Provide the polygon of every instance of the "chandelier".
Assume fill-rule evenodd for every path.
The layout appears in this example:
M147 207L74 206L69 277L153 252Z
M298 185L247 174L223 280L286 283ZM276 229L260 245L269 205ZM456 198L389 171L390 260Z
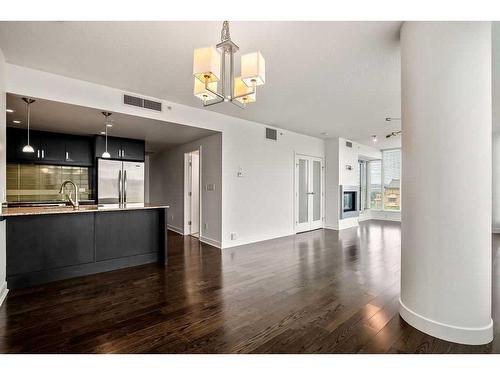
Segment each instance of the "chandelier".
M193 63L194 87L194 95L200 99L205 107L224 102L229 102L241 108L245 108L247 104L256 101L256 96L257 86L265 84L265 61L260 52L256 52L245 54L241 56L241 75L235 78L234 65L234 55L240 48L230 39L229 25L229 21L224 21L221 33L221 42L214 47L213 46L195 49ZM229 58L229 84L227 83L226 68L226 59Z

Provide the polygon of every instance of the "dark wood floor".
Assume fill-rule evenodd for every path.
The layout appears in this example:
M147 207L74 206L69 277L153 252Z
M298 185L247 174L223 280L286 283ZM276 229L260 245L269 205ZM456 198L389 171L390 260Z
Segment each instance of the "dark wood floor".
M497 328L495 342L484 346L458 345L433 338L409 326L398 315L399 274L400 270L400 228L398 223L372 221L362 224L359 228L342 231L321 230L221 251L199 243L196 239L169 233L170 254L168 267L149 265L53 283L40 287L11 292L0 310L0 352L77 353L410 353L500 353L500 336ZM500 326L500 272L497 258L494 270L494 316L496 327ZM494 254L499 252L500 240L496 236L493 241Z

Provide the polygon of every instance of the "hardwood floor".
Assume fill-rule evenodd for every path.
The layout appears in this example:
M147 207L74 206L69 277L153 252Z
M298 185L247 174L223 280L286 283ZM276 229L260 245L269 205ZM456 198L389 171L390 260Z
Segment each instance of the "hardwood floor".
M371 221L358 228L341 231L320 230L220 251L189 236L185 237L169 232L169 266L148 265L52 283L39 287L10 292L0 311L0 352L17 353L492 353L500 353L499 325L500 321L500 269L498 258L494 266L494 315L496 334L494 343L482 346L459 345L433 338L409 326L398 315L399 274L400 270L400 228L398 223ZM500 236L493 236L493 254L500 252Z

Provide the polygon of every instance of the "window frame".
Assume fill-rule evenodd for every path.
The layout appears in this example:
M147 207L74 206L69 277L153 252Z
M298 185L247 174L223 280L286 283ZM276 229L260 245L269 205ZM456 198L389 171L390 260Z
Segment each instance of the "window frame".
M395 147L397 148L390 148L381 150L382 155L382 159L376 159L368 161L368 163L375 161L380 161L381 165L381 189L382 207L381 209L377 208L371 208L371 198L369 201L369 209L373 211L382 212L389 212L400 213L403 205L401 197L402 197L401 175L402 173L402 157L401 148ZM392 151L395 150L400 150L400 188L399 186L400 193L400 202L398 210L392 209L385 209L385 198L384 175L384 162L383 155L384 151ZM367 183L367 196L371 196L371 178Z

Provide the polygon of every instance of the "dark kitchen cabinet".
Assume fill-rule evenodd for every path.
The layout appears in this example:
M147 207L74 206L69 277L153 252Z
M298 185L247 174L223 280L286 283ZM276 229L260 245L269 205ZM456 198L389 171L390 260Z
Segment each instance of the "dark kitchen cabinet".
M30 131L30 144L34 149L34 153L26 153L22 152L23 147L27 144L27 129L7 128L7 162L18 163L25 163L27 162L41 164L66 165L83 166L92 166L92 140L90 137L69 135L49 132L35 131Z
M144 141L126 139L128 140L122 140L121 145L122 153L121 158L125 160L136 161L144 161L145 157L145 145Z
M65 160L65 140L62 134L51 133L41 132L33 132L34 139L37 146L35 149L36 156L43 162L51 164L55 162L56 163Z
M65 139L65 155L64 155L66 162L83 166L92 166L93 159L92 155L92 151L91 140L89 137L72 137L70 136Z
M27 129L13 128L9 127L6 129L7 149L7 161L23 161L25 162L30 161L34 161L36 158L36 149L38 149L38 145L36 144L36 140L30 137L30 143L33 147L35 149L35 153L26 153L22 152L23 147L27 144Z
M145 142L141 140L137 140L113 137L108 137L108 145L107 149L110 154L110 159L115 159L133 161L144 161L145 157ZM95 157L101 157L103 152L106 150L105 143L105 136L96 136L95 143Z

